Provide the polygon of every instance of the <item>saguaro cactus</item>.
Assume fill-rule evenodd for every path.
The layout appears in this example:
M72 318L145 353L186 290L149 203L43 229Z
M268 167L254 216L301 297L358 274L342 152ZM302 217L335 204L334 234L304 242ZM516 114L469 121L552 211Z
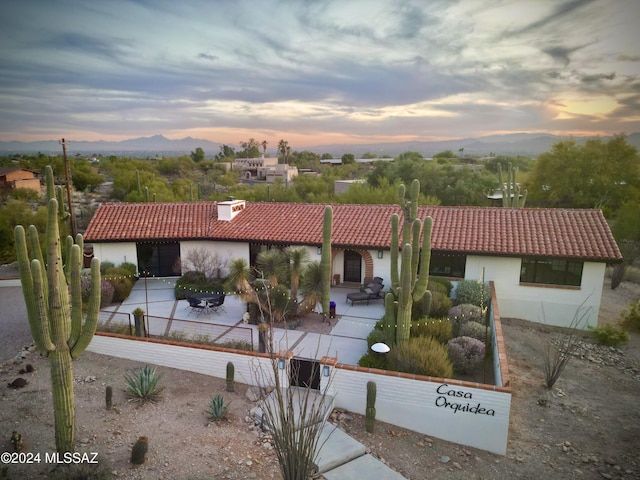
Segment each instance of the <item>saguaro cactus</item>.
M235 368L233 363L232 362L228 362L226 366L226 386L227 392L234 392L234 378Z
M82 250L77 244L71 246L69 260L71 264L70 276L71 300L62 264L61 247L58 224L58 202L54 196L48 199L48 215L46 240L47 252L46 265L43 259L35 226L30 225L28 233L31 250L31 261L29 257L24 226L18 225L14 229L17 258L31 332L38 350L49 357L54 410L56 449L60 452L74 451L75 439L75 421L73 379L71 361L82 353L90 343L96 328L101 295L100 262L94 257L91 266L92 284L86 318L83 323L81 288Z
M502 193L503 207L524 208L527 195L527 189L521 194L520 186L516 181L517 167L513 167L510 162L508 166L508 172L506 183L504 180L501 164L499 162L498 167L500 186Z
M402 236L402 253L400 275L398 271L399 227L399 217L395 213L391 219L392 234L390 259L391 263L390 273L391 273L392 292L388 293L385 298L385 323L395 338L396 343L401 343L407 340L410 334L411 314L413 303L422 299L424 295L431 295L427 290L431 248L432 217L426 217L424 223L417 218L418 206L418 197L420 189L419 181L415 178L410 187L410 199L405 198L405 185L399 185L399 201L404 217ZM420 247L420 237L423 233L422 247ZM418 265L421 269L418 275Z
M321 300L323 316L325 321L327 320L329 314L330 308L331 260L331 245L332 223L332 209L330 206L326 206L324 211L323 228L323 239L321 261L322 283L322 293Z
M376 400L377 388L376 383L372 381L368 381L367 384L366 409L365 422L366 431L370 433L374 433L375 427L375 421L376 413L375 404Z

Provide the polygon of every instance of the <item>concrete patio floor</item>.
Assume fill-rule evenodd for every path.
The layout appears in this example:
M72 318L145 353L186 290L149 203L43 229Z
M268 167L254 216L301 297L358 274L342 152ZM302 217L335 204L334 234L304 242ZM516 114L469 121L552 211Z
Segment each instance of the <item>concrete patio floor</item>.
M253 330L252 337L257 349L257 326L244 324L242 318L246 310L246 304L234 296L226 296L224 303L224 308L217 312L206 312L197 316L192 312L187 301L175 299L174 290L176 277L139 279L136 283L130 295L122 304L111 306L101 310L101 320L116 323L128 321L128 317L120 314L131 314L136 307L144 310L148 317L149 333L153 335L206 335L221 343L227 340L238 340L238 332L248 334L248 330L233 329L229 327L242 327ZM338 318L331 320L331 330L329 334L322 334L279 328L274 329L274 347L279 350L292 350L295 357L310 359L319 359L325 355L337 357L340 363L356 365L360 357L367 352L366 338L375 324L385 314L382 300L366 303L351 304L346 298L347 294L356 291L357 287L339 286L331 288L331 301L336 302L336 313Z

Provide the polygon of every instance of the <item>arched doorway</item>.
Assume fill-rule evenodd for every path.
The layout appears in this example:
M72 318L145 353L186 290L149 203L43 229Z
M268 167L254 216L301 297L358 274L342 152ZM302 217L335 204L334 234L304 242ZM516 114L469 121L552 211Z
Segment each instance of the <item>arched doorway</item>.
M362 259L361 255L357 252L352 250L344 250L344 282L348 282L361 283L362 279Z

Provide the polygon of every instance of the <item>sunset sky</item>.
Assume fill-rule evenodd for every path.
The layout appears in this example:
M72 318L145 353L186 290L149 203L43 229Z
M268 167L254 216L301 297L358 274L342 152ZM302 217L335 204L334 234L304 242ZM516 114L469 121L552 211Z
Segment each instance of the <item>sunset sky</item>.
M631 133L640 131L640 0L555 0L329 1L257 0L181 1L145 0L127 1L3 0L0 4L0 140L116 140L161 134L173 139L190 136L233 145L252 137L267 140L273 150L282 137L292 146L334 143L360 143L450 139L519 132L544 132L565 135Z

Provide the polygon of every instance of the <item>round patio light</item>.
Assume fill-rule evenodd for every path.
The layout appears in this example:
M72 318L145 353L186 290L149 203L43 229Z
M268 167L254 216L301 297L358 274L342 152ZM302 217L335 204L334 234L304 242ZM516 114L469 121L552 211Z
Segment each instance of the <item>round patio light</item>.
M390 347L384 343L380 342L374 344L370 347L373 352L381 354L387 353L390 351Z

